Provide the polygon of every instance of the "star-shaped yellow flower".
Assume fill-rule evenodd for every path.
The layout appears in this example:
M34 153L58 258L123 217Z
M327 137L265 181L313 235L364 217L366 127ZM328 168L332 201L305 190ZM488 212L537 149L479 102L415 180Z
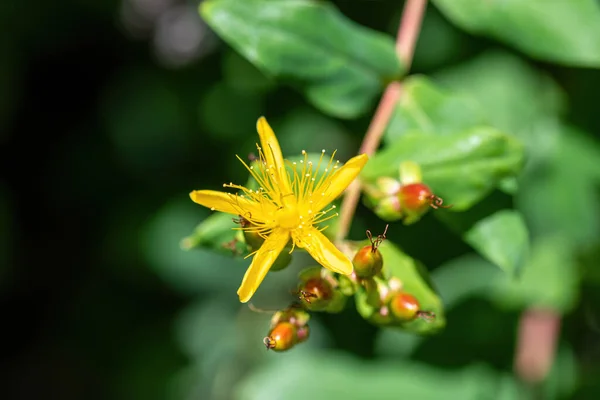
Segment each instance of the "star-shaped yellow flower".
M214 210L241 216L252 224L242 228L256 232L265 239L259 250L254 253L254 257L237 292L241 302L248 302L253 295L278 256L291 239L293 246L305 249L319 263L332 271L347 275L351 274L353 269L351 261L328 240L314 225L337 215L330 213L336 206L322 210L332 201L355 179L368 160L367 155L360 155L350 159L343 167L338 167L339 161L334 163L332 156L326 166L323 161L324 149L317 166L308 160L307 154L303 151L304 159L298 163L284 160L276 136L264 117L260 117L257 123L257 129L261 144L257 146L260 158L255 165L249 166L238 157L259 185L259 190L254 190L232 184L225 184L224 187L239 189L242 193L238 194L207 190L199 190L189 193L194 202ZM326 167L321 174L316 175L322 166Z

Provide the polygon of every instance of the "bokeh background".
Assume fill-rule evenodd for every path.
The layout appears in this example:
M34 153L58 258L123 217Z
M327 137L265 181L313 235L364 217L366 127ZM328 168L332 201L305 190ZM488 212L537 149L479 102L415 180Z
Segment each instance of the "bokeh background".
M219 39L198 16L196 2L180 0L64 0L58 3L7 1L0 4L0 269L1 329L4 334L0 376L1 398L120 399L255 399L336 398L342 385L356 398L403 398L428 386L428 398L446 399L449 392L473 399L520 398L526 394L502 383L511 379L519 312L500 310L484 298L466 297L448 311L448 329L425 341L408 334L383 332L363 321L352 308L338 315L314 315L310 341L283 355L265 351L261 341L268 329L269 314L254 313L238 302L235 292L248 263L204 250L182 251L178 244L209 212L188 200L191 189L219 188L224 181L245 182L246 176L234 154L246 155L254 149L256 117L265 114L278 134L285 153L336 148L342 161L356 153L370 116L345 121L328 117L309 105L299 93L264 76ZM564 119L599 140L598 94L600 90L599 70L563 67L532 60L496 41L469 35L452 26L433 6L428 8L411 71L428 74L453 67L493 48L515 53L533 67L546 72L559 84L570 104ZM547 381L532 397L600 399L600 340L599 273L580 284L579 307L564 318L556 364ZM402 248L434 270L443 263L472 250L430 215L401 238ZM332 1L345 15L364 26L394 35L403 3L391 1ZM268 278L252 302L266 309L283 308L290 300L297 264ZM380 230L384 224L361 205L350 236L361 238L365 229ZM582 257L595 268L600 252L597 239ZM460 283L468 287L470 276L464 276ZM310 373L319 364L319 377Z

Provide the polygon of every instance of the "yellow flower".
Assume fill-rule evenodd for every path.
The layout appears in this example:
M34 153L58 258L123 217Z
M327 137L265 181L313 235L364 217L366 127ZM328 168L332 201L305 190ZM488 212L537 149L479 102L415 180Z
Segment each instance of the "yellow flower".
M353 267L351 261L340 251L313 225L338 215L331 212L335 206L322 210L332 201L355 179L368 160L367 155L360 155L353 158L341 167L333 159L334 153L325 167L323 161L324 149L316 167L309 159L303 150L304 159L298 163L284 160L276 136L264 117L260 117L257 123L257 129L261 144L257 146L260 158L255 165L249 166L239 157L237 157L245 166L259 185L259 190L254 190L230 183L222 186L241 190L240 194L206 190L191 191L190 196L193 201L212 210L238 215L250 222L249 226L240 228L255 231L265 239L259 250L254 253L254 258L245 275L237 293L242 303L250 300L272 265L289 241L292 240L292 251L295 246L305 249L318 263L335 272L347 275L352 273ZM325 170L320 175L316 174L323 165Z

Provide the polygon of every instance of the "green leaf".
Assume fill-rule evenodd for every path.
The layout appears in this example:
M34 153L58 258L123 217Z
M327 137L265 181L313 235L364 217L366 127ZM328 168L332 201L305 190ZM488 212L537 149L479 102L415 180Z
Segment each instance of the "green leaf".
M446 204L454 204L453 210L458 211L467 209L493 190L502 179L516 174L520 170L523 160L523 147L519 141L492 128L478 127L454 135L436 136L413 132L408 133L397 139L394 143L378 153L369 161L363 170L362 177L366 182L373 181L381 176L397 177L400 162L411 160L419 164L422 169L423 181L430 186L435 194L444 198Z
M507 43L536 58L566 65L592 67L600 66L600 4L595 0L579 0L559 1L537 0L433 0L436 5L444 15L457 25L471 33L486 35Z
M340 118L353 118L367 111L375 98L387 83L399 77L403 70L397 57L393 40L385 35L360 26L348 19L329 3L306 0L287 1L283 0L209 0L201 3L200 11L205 20L223 39L266 74L286 79L300 88L311 103L325 112Z
M443 299L446 309L451 309L470 298L477 297L488 297L490 293L501 279L506 279L508 276L482 257L474 253L470 253L451 260L438 267L432 273L432 278L435 282L441 298Z
M523 211L533 235L562 234L566 240L575 245L591 245L598 242L600 235L600 198L598 190L600 183L600 147L598 143L577 130L563 127L561 134L547 154L543 164L537 168L528 170L521 179L520 189L515 198L517 207Z
M370 399L385 400L396 400L400 398L426 400L436 400L442 398L468 400L490 398L490 388L494 388L493 399L504 400L519 399L519 387L515 380L505 374L496 372L485 366L473 364L467 367L452 371L414 362L404 361L385 362L372 360L360 360L356 358L333 353L312 351L300 351L275 358L272 362L256 368L239 385L234 398L238 400L280 399L293 400L326 400L333 399L356 400Z
M532 308L546 308L565 313L571 310L577 303L578 294L579 272L572 253L572 249L562 234L540 238L532 243L531 256L521 275L516 279L506 275L504 279L500 279L497 285L490 294L497 303L505 307L515 309Z
M215 251L201 248L193 251L182 251L178 244L183 236L192 230L195 222L209 215L209 211L195 204L188 198L183 198L166 205L150 220L144 229L141 241L141 248L148 265L166 282L177 291L186 294L195 294L204 292L223 291L229 293L233 299L237 298L235 292L247 266L248 262L230 257L218 254Z
M455 93L469 98L478 103L485 119L498 129L516 136L526 144L530 150L538 152L546 148L548 139L556 125L556 118L562 114L565 108L565 98L559 86L547 76L538 71L521 59L509 53L498 51L489 51L466 63L442 71L433 77L436 82Z
M518 211L512 210L502 210L491 215L479 221L470 229L464 235L465 241L486 258L498 266L511 275L514 275L520 271L527 260L529 249L529 241L528 230L522 216Z
M413 76L406 79L403 84L403 93L396 106L395 111L387 128L384 138L389 144L409 131L418 131L424 133L442 135L453 134L477 126L487 124L479 104L475 101L466 96L445 91L424 76Z
M451 261L439 267L431 274L447 309L451 309L467 298L474 297L488 298L502 308L520 310L528 308L544 308L563 313L569 312L577 303L578 295L579 273L571 248L561 235L540 237L532 242L530 256L520 274L516 277L503 273L486 260L474 254L466 255Z
M445 320L443 304L433 288L426 268L417 261L404 253L389 241L385 241L378 247L384 259L383 274L386 279L394 277L399 279L402 284L402 290L413 295L419 302L421 310L434 312L435 316L433 320L429 321L419 318L409 322L399 324L397 325L408 331L421 334L432 333L439 331L445 326ZM356 295L357 310L364 318L377 324L377 320L373 317L375 309L367 303L367 294L363 291L359 291Z

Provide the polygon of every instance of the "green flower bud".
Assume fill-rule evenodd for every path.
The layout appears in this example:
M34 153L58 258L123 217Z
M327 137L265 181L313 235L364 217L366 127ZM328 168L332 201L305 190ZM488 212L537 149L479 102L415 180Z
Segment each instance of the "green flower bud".
M405 161L400 164L399 172L401 185L407 185L415 183L419 183L422 182L422 172L420 166L416 163L412 161Z
M287 251L283 250L279 255L271 267L269 271L269 272L278 271L285 269L290 264L292 259L292 255Z
M394 196L386 197L380 199L373 203L372 209L375 214L383 220L388 221L396 221L402 219L403 215L400 202L395 194Z
M398 199L397 194L401 186L400 182L392 178L386 177L380 177L373 184L364 184L364 201L367 207L371 208L381 219L388 221L393 221L401 219L403 215L401 211L400 203Z
M346 296L351 296L355 294L357 290L357 285L355 277L355 274L351 275L352 276L340 275L338 277L339 289L342 294Z

